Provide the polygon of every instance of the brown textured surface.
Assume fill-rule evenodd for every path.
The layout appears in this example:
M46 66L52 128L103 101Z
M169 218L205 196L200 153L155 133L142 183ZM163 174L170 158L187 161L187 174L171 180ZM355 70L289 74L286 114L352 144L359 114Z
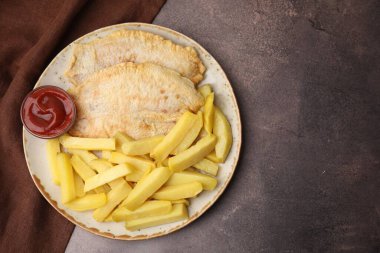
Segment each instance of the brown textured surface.
M0 252L63 252L70 237L73 225L63 217L58 214L43 198L35 187L27 169L22 148L21 123L19 116L20 105L24 96L34 85L38 77L54 55L67 44L79 36L98 28L117 23L131 21L150 22L163 4L163 0L151 1L82 1L69 0L65 1L0 1L0 94L1 98L0 117L1 124L0 133L0 158L1 162L0 175L0 204L1 208L0 217Z
M78 229L74 233L66 251L70 252L236 252L380 252L380 77L380 10L379 1L348 0L344 1L320 0L293 1L283 0L235 1L201 0L197 1L169 0L156 18L155 23L175 29L197 40L218 60L226 72L234 88L240 107L243 125L243 147L240 162L230 185L216 204L199 219L187 227L167 236L146 241L124 242L101 238Z

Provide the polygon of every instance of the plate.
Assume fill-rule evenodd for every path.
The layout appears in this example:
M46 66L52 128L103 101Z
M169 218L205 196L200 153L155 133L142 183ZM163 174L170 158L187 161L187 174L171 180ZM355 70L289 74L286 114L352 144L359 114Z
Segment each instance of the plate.
M218 184L216 188L212 191L204 191L196 198L191 200L191 204L189 208L189 219L173 223L131 232L125 229L123 222L117 223L113 222L105 223L99 223L92 218L92 212L78 212L70 210L61 204L60 188L52 183L50 169L48 165L45 147L46 140L37 138L28 133L24 127L23 132L23 142L25 157L29 170L34 182L39 190L46 199L56 210L73 223L92 233L109 238L125 240L136 240L152 238L168 234L184 227L202 215L206 210L212 206L226 188L232 177L238 161L241 144L241 125L239 111L232 87L220 65L215 60L206 50L193 40L182 34L167 28L155 25L140 23L126 23L107 27L94 31L78 39L74 42L88 42L94 39L103 37L114 31L121 29L141 30L153 33L169 39L178 44L186 46L191 46L195 48L207 69L204 80L200 84L210 83L214 89L215 95L215 102L225 114L231 124L233 137L233 144L229 155L225 163L220 165L220 169L217 176ZM71 85L63 75L69 63L72 53L72 44L70 44L57 55L47 67L37 82L34 88L45 85L55 85L67 90Z

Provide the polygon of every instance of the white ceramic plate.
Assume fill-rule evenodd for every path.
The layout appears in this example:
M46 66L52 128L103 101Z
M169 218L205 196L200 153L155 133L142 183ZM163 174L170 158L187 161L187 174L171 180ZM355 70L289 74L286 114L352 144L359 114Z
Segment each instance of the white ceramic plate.
M116 239L131 240L146 239L161 236L172 232L185 226L199 217L215 202L225 189L231 179L238 161L241 144L241 124L238 106L231 85L221 67L209 53L196 42L182 34L164 27L149 24L137 23L126 23L100 29L90 33L78 39L74 42L87 42L99 37L103 37L116 30L121 29L141 30L151 32L162 36L178 44L195 47L207 69L204 80L200 84L210 83L214 90L216 98L216 103L226 115L231 125L233 134L233 144L229 155L225 163L220 165L220 169L217 177L218 181L218 185L215 190L202 192L197 198L191 200L191 204L189 208L189 219L173 223L132 232L126 230L123 223L114 223L116 222L102 223L96 222L92 217L92 212L76 212L66 208L61 202L60 188L52 183L50 170L48 166L45 148L45 144L46 140L37 138L33 136L23 128L23 142L26 161L31 175L36 185L42 194L55 209L73 223L91 232L102 236ZM45 85L56 85L67 90L71 85L63 75L68 65L72 52L72 44L70 44L55 57L45 70L37 82L34 88Z

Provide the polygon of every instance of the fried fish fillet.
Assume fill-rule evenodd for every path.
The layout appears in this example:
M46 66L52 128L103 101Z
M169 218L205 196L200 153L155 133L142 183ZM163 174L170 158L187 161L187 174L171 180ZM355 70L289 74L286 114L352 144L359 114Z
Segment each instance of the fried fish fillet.
M148 62L157 64L174 70L196 83L201 82L205 68L197 53L193 47L185 47L175 44L171 41L167 40L162 37L148 32L132 30L119 30L103 38L97 39L91 42L83 44L74 44L72 60L68 69L66 75L72 83L79 85L91 74L101 69L125 62L130 62L141 63Z
M99 71L90 76L82 85L75 87L70 91L74 98L77 108L77 120L70 132L73 136L86 137L109 137L114 135L117 131L121 131L136 139L166 134L174 125L177 119L187 110L195 112L204 104L203 98L196 90L192 82L174 71L156 64L148 63L137 64L131 63L122 63Z

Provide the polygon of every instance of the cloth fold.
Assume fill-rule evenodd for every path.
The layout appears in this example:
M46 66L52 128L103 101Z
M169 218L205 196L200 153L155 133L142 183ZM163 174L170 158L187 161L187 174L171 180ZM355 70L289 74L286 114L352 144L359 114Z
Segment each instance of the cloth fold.
M18 1L6 0L0 2L0 123L0 190L0 252L64 252L74 226L50 206L43 198L34 185L27 168L24 157L21 134L22 126L19 115L20 106L24 97L33 87L38 78L53 57L68 44L77 38L93 30L113 24L127 22L151 22L166 0L136 0L124 1L112 0L104 1L100 0L88 1L72 0L58 1L40 0Z

